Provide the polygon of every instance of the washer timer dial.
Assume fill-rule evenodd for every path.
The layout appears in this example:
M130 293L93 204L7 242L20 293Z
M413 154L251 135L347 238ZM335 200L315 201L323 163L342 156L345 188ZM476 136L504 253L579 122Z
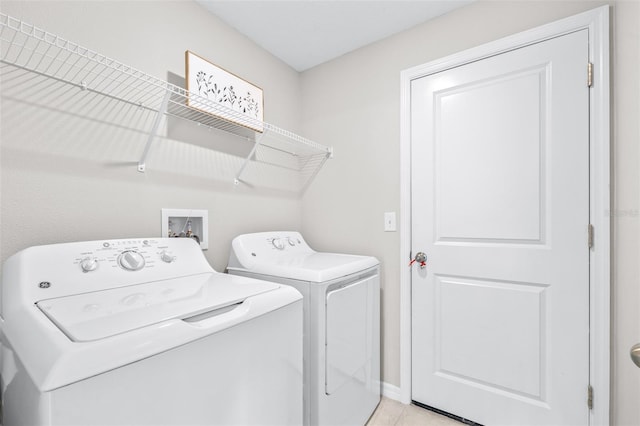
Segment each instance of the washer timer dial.
M137 271L141 269L145 266L145 260L142 254L134 250L126 250L121 253L118 257L117 261L119 266L126 270L131 271Z

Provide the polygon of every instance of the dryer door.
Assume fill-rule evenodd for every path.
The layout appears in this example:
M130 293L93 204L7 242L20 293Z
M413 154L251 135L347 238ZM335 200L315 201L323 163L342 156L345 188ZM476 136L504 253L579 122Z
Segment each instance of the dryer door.
M326 331L325 360L326 364L325 373L325 391L327 395L332 394L345 384L352 380L356 380L360 383L366 384L374 366L374 350L376 326L375 322L377 317L376 313L377 305L375 297L377 290L377 274L362 279L348 285L339 287L329 291L326 296Z

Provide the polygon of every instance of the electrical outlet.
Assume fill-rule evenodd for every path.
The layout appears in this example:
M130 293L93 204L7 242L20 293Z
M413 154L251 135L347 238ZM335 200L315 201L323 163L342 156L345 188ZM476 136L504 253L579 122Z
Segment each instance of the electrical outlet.
M387 232L395 232L396 230L396 213L394 212L385 212L384 215L384 231Z

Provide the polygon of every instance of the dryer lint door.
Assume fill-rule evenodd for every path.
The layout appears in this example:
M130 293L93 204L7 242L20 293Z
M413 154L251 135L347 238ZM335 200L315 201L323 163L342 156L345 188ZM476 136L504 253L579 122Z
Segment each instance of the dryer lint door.
M376 289L375 276L366 278L344 287L329 291L326 296L326 333L325 360L326 364L325 373L325 391L328 396L336 391L342 386L353 379L365 384L373 366L375 306L374 299Z

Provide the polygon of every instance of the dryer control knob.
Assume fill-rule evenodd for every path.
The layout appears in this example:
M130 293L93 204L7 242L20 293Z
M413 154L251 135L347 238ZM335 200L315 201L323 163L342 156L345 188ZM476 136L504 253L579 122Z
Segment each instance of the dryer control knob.
M90 257L85 257L80 261L80 265L83 272L90 272L96 270L98 266L98 261L96 258Z
M296 241L290 237L287 238L288 243L290 246L294 246L296 245Z
M163 262L168 263L172 263L175 259L175 257L165 251L163 251L160 253L160 257Z
M275 248L279 250L283 250L285 247L284 242L279 238L275 238L272 240L272 244Z
M120 267L126 270L131 271L137 271L141 269L145 266L145 259L141 254L134 250L126 250L120 254L117 261Z

